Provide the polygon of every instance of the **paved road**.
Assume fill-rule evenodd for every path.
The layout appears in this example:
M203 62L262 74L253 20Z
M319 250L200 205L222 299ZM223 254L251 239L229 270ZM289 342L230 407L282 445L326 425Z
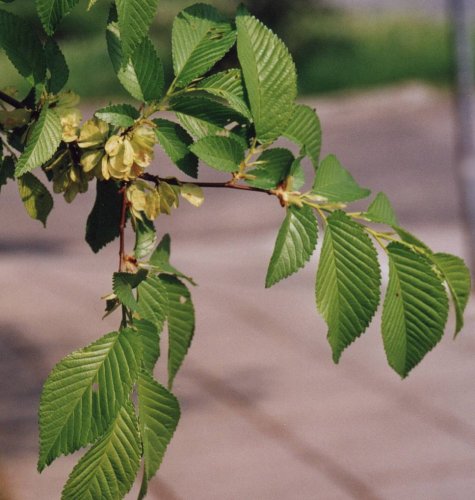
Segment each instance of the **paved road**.
M160 230L172 232L174 263L194 276L200 285L194 292L198 326L190 356L177 380L176 392L182 403L183 417L160 473L151 490L150 499L215 500L335 500L358 499L464 500L475 497L475 392L474 388L475 310L471 303L467 327L455 344L449 334L404 383L386 366L377 322L346 352L339 366L332 365L323 322L315 312L313 293L315 258L305 271L270 290L263 290L265 271L282 213L274 200L247 193L211 192L201 210L184 206L171 218L162 218ZM92 201L87 195L78 205L66 206L60 201L46 233L19 211L13 187L1 192L2 235L0 239L1 300L0 307L0 458L5 486L1 490L6 500L48 500L59 497L60 488L77 457L62 458L40 477L36 473L36 409L40 387L51 366L69 351L86 344L116 326L117 318L100 322L102 307L99 297L110 290L110 275L116 267L116 248L109 248L95 258L82 241L83 221ZM362 184L391 192L402 222L439 250L464 254L462 229L458 221L455 180L450 165L452 149L451 110L447 96L415 86L342 98L312 101L323 119L325 151L335 151Z

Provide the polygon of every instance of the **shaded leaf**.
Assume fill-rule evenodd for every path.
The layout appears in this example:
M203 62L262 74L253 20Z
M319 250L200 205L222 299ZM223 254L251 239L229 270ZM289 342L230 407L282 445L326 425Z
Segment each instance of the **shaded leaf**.
M58 25L65 15L69 14L70 12L79 1L80 0L36 0L36 6L39 17L47 34L51 36L55 31Z
M119 272L113 274L113 291L122 304L133 311L137 310L137 302L133 293L133 289L138 287L141 282L146 279L148 274L146 270L141 269L135 274L131 273Z
M257 160L258 167L248 171L247 175L255 177L246 179L246 183L251 186L263 189L273 189L283 182L290 173L292 165L295 159L293 155L289 150L282 148L275 148L264 151Z
M146 218L142 220L136 218L134 228L136 237L135 241L134 254L137 259L142 259L149 255L154 249L157 239L156 231L153 222Z
M15 167L15 162L11 156L8 156L0 160L0 191L2 186L6 185L8 179L14 179ZM0 148L3 147L0 142Z
M53 207L53 199L47 188L31 173L26 173L17 180L20 197L29 216L33 219L41 221L46 228L47 219Z
M47 67L50 75L48 88L51 93L57 94L64 88L69 78L69 69L64 56L59 46L55 40L51 38L48 38L44 46Z

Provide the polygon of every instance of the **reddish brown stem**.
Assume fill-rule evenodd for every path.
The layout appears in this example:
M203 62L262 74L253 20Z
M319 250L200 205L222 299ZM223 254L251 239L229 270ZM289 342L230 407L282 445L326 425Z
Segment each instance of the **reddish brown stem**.
M119 229L120 233L119 262L119 272L123 272L123 267L125 260L125 229L126 225L127 205L128 205L127 200L127 196L126 187L127 186L123 185L119 192L122 196L122 202L121 217Z

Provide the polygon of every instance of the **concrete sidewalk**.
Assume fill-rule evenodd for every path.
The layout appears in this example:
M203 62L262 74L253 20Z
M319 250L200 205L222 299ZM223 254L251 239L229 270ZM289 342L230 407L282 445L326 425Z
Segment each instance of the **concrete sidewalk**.
M473 386L475 371L474 305L470 304L465 332L453 343L450 329L441 343L403 383L386 365L377 316L368 332L344 353L339 367L332 364L324 323L314 309L315 257L304 271L268 291L263 286L267 264L283 213L274 200L253 193L207 192L206 204L199 210L184 204L172 217L159 220L160 232L171 232L173 262L201 285L192 292L198 317L195 341L174 389L182 404L182 419L150 494L151 499L215 500L361 499L462 500L475 498L475 390ZM37 447L36 412L40 388L51 367L64 355L117 327L117 317L101 322L103 304L98 298L110 290L110 277L117 264L116 244L94 257L82 241L84 222L93 200L89 194L71 207L59 200L46 232L22 213L12 185L0 194L3 230L0 240L0 273L3 293L0 302L0 461L10 500L56 499L77 456L61 458L39 477L35 470ZM335 152L362 185L390 193L402 224L438 250L464 255L462 228L458 222L455 182L450 166L452 142L451 115L448 97L422 87L412 86L380 92L312 102L318 109L323 123L325 152ZM163 378L163 365L157 374Z

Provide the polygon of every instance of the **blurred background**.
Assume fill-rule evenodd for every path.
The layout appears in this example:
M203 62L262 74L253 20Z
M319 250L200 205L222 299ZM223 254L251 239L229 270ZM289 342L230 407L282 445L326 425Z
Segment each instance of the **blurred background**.
M475 306L469 302L465 329L454 343L452 313L445 338L403 382L387 366L380 336L379 313L368 331L345 352L339 366L333 366L324 323L314 309L314 283L318 252L306 269L270 290L264 290L264 276L283 214L274 200L249 193L207 192L204 206L199 210L184 204L170 217L161 216L157 224L160 234L172 234L172 262L200 284L193 292L197 316L197 336L174 389L182 405L182 419L157 478L151 485L149 498L164 500L470 500L475 498ZM460 113L456 113L452 86L455 64L447 2L443 0L247 0L249 8L285 40L294 55L299 71L300 99L316 108L323 124L323 153L335 153L361 185L387 192L404 227L413 232L435 250L454 253L468 259L472 251L461 216L464 181L460 180ZM92 190L69 206L58 196L46 231L24 214L14 182L1 191L0 284L0 500L49 500L57 497L79 454L58 460L40 476L36 473L37 439L37 408L41 386L52 366L65 355L117 327L118 317L100 322L104 307L100 297L109 293L118 255L114 243L95 256L83 241L84 222L95 198ZM90 116L96 106L125 97L112 72L102 31L107 19L108 2L99 1L90 14L82 0L57 32L71 67L70 88L82 95L84 116ZM192 1L162 0L151 33L170 76L169 42L173 17ZM7 59L0 53L0 87L21 84ZM34 2L18 1L2 7L33 18ZM166 158L157 152L156 163L165 174L176 175ZM232 14L238 2L219 0L209 2ZM471 10L465 17L474 21L475 2L467 2ZM383 286L388 282L383 256ZM204 179L213 179L213 173L203 170ZM163 380L163 364L157 374Z

